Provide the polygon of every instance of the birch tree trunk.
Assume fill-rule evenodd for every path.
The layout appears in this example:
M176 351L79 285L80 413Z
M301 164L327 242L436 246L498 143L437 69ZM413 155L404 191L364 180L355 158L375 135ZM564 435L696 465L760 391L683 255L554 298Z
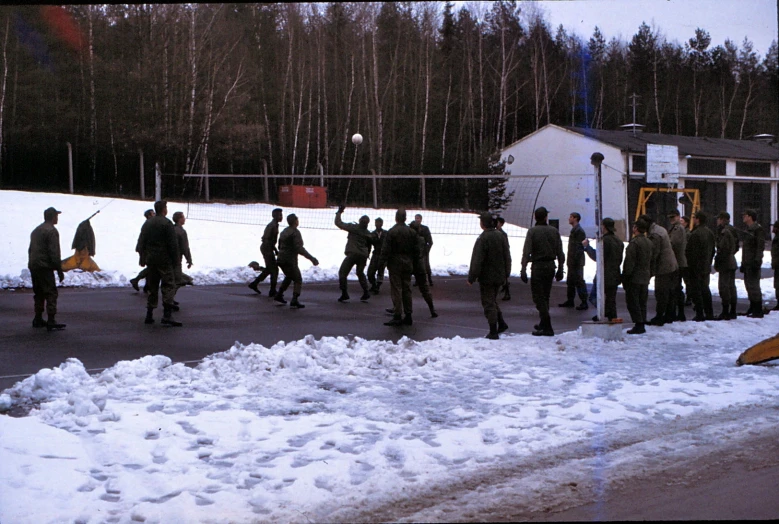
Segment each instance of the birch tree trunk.
M190 94L188 123L187 144L187 150L185 168L185 172L191 174L193 170L194 159L192 153L194 130L194 122L197 84L197 53L195 33L196 27L196 18L197 4L191 6L190 23L190 30L188 52L188 61L190 77L189 88Z
M4 123L6 91L7 87L8 67L7 47L10 28L10 17L6 17L6 21L5 34L3 40L3 47L2 51L3 55L3 67L2 86L0 89L0 187L2 187L3 179L3 162L4 156L3 152L5 144L4 141Z
M93 189L96 183L96 172L97 150L96 138L97 128L95 83L94 60L94 26L93 21L94 9L91 5L88 9L88 50L89 62L90 84L90 147L91 169L91 180Z

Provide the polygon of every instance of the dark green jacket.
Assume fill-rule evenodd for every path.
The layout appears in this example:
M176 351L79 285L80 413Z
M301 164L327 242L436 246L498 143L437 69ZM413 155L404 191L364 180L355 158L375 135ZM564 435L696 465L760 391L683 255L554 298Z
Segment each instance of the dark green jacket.
M684 228L680 221L669 228L668 235L679 268L686 268L688 264L686 256L686 248L688 237L686 228Z
M278 239L278 251L277 260L279 264L298 264L298 255L301 255L310 260L315 259L304 247L302 236L297 227L289 226L282 231Z
M650 269L652 254L652 242L644 234L640 234L633 237L630 241L625 251L625 255L622 273L622 280L623 286L634 285L648 285L650 280Z
M747 228L743 235L742 250L742 265L745 267L760 268L762 264L765 246L765 239L763 229L759 223L756 222Z
M370 251L374 235L367 228L367 223L364 227L359 224L351 223L344 223L341 218L341 213L337 213L334 222L337 227L348 232L347 241L344 253L346 255L358 255L366 258L370 255Z
M175 225L174 229L176 233L179 251L180 255L176 262L180 261L181 256L185 257L187 263L192 264L192 258L188 240L188 236L186 231L183 227L179 225Z
M373 247L373 257L380 257L386 236L387 231L382 228L378 228L373 231L372 243Z
M262 236L261 245L261 252L272 253L276 252L276 245L279 234L279 223L274 218L266 227Z
M621 273L620 268L623 260L624 246L623 242L613 233L606 233L601 240L603 245L604 261L604 284L608 286L618 286L621 281Z
M147 220L142 227L138 242L141 264L158 267L175 266L180 259L180 255L178 247L178 242L173 224L169 219L164 216L157 215Z
M35 228L32 232L30 238L30 244L28 250L28 269L33 270L42 269L61 270L61 254L59 237L59 233L54 224L44 222Z
M477 239L473 248L468 277L468 282L473 283L478 281L484 284L502 285L510 275L511 269L511 256L507 236L498 230L491 228L483 231Z
M562 249L562 243L560 235L557 229L552 226L545 224L537 224L528 231L523 248L523 254L521 264L524 270L528 263L541 262L553 262L557 259L557 267L558 271L565 264L565 255Z
M776 270L779 269L779 235L775 235L772 241L771 250L771 259L772 269Z
M425 254L429 253L429 251L433 244L432 237L429 227L425 225L420 224L418 234L423 238L425 246Z
M567 267L574 269L584 267L585 263L585 254L582 242L586 239L586 234L582 227L578 224L572 228L569 236L566 261L567 260Z
M733 233L728 225L718 226L718 235L716 241L716 253L714 261L715 270L719 272L724 271L733 271L738 268L735 256L734 257L737 247L737 241L734 237Z
M72 244L71 248L78 251L86 248L90 256L94 256L96 251L96 244L94 231L89 220L84 220L78 225Z
M686 253L688 264L688 269L691 275L704 275L711 272L711 265L715 250L716 239L711 229L705 226L698 226L693 229L688 240Z
M414 262L420 255L419 251L420 247L417 239L419 235L404 223L397 223L387 231L381 255L380 261L386 265L390 270L409 272L413 272Z

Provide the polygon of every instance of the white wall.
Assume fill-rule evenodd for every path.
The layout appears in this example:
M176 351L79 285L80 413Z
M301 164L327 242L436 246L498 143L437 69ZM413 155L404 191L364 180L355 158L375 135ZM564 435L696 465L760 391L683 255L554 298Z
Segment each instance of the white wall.
M602 171L603 216L613 218L617 223L617 233L624 236L624 225L620 227L627 218L626 187L622 172L625 167L623 154L620 149L554 125L549 125L507 147L502 154L502 158L514 157L514 162L506 167L514 175L549 175L538 196L536 206L545 206L549 211L549 219L559 219L561 235L569 235L568 215L575 210L583 216L581 224L589 236L594 237L596 229L594 203L594 167L589 160L596 151L604 155ZM527 225L528 218L520 215L519 204L520 198L516 197L502 215L509 223ZM507 185L509 192L519 188L520 182L511 178Z

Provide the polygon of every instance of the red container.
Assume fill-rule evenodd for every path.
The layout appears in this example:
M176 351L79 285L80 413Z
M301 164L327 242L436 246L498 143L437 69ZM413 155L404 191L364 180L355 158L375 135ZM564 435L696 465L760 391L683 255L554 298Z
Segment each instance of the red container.
M327 191L325 187L313 186L291 185L285 185L279 187L279 204L283 206L309 208L325 208L327 204Z

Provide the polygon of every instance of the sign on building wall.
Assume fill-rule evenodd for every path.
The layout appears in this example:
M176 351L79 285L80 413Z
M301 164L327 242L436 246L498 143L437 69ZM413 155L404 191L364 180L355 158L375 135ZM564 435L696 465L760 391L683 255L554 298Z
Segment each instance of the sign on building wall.
M647 144L646 163L646 179L647 183L677 184L679 179L679 155L677 146L669 145L665 145Z

